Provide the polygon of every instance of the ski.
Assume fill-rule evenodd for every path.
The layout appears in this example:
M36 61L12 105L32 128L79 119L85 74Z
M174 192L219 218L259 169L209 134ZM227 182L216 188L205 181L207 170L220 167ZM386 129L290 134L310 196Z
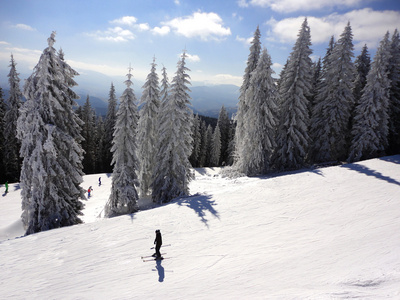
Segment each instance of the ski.
M172 246L170 245L172 244L168 244L166 245L162 245L162 247ZM155 247L151 247L150 249L155 249Z
M152 257L155 258L155 255L150 255L148 256L141 256L141 259L150 258ZM161 255L165 255L167 253L161 253Z
M161 261L166 259L170 259L170 257L166 257L168 258L164 258L158 259L160 258L147 259L143 259L143 262L159 261Z

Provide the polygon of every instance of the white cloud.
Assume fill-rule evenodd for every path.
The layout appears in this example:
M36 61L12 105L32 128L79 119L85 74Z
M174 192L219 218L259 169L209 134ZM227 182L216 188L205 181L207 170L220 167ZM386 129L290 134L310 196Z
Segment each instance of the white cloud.
M349 21L352 28L354 43L358 49L365 44L370 48L375 48L387 30L393 32L395 28L400 28L400 12L394 11L375 11L369 8L354 10L341 15L335 13L321 18L311 17L307 18L311 31L312 44L327 43L333 34L337 40ZM267 23L271 28L268 39L271 40L278 40L284 43L293 43L296 39L302 23L306 17L303 16L295 18L289 18L278 21L272 18Z
M198 62L200 61L200 57L197 55L192 55L188 53L186 53L187 60L193 62Z
M245 38L243 38L237 35L236 38L236 40L242 43L247 46L249 46L250 45L252 40L253 40L253 37Z
M37 30L28 25L24 24L15 24L17 25L12 25L12 27L23 30L29 31L33 31Z
M137 26L140 32L141 31L146 31L150 30L150 27L148 23L140 23L142 24L138 24Z
M237 3L242 7L246 7L250 5L254 6L263 7L268 7L275 11L283 13L291 13L297 11L309 11L325 9L333 8L337 7L341 8L346 7L346 8L358 6L363 0L306 0L250 0L250 2L246 2L246 0L241 0Z
M133 16L124 16L124 17L110 21L111 24L126 25L130 26L134 25L137 21L137 18Z
M180 0L174 0L174 2L176 5L180 5Z
M196 12L189 16L176 18L170 21L166 22L162 22L162 25L167 26L173 29L177 34L182 35L188 38L196 37L200 37L204 41L211 40L218 40L226 36L231 35L230 28L223 27L223 22L221 18L218 14L212 12L210 13Z
M10 43L4 41L0 41L0 45L10 45Z
M122 27L116 26L118 27L109 28L105 31L97 31L96 33L88 34L88 35L93 37L101 41L122 42L126 42L135 38L134 34L129 30L121 28Z
M168 26L163 26L161 27L155 27L152 31L154 34L163 35L161 36L166 35L170 32L170 27Z
M78 71L82 70L86 70L98 72L104 74L111 76L120 76L126 73L126 67L111 66L103 64L93 64L72 60L67 60L67 63L73 68L78 70Z
M249 5L249 3L245 0L238 0L237 3L239 7L248 7Z
M229 74L215 74L217 75L210 76L205 82L208 84L231 84L239 86L241 86L243 80L242 76L236 76Z
M0 45L3 45L7 46L2 49L0 49L0 61L5 61L9 62L11 54L13 54L15 60L18 64L22 64L23 65L27 68L29 69L33 69L34 67L38 63L40 56L43 52L39 50L35 50L24 48L14 47L10 47L10 44L5 42L4 43L0 42Z

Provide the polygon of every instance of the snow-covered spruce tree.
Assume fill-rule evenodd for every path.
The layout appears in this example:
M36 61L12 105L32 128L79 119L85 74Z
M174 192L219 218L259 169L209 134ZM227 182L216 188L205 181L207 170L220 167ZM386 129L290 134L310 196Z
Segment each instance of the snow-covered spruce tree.
M239 171L247 175L254 175L261 174L270 170L271 164L271 156L275 148L275 136L277 123L278 111L277 103L278 93L272 77L273 71L271 68L272 62L267 50L264 48L260 57L256 69L252 72L250 83L246 93L245 100L248 107L244 117L246 121L246 127L244 133L242 146L236 165Z
M139 193L142 196L147 195L149 193L155 162L158 133L157 135L158 115L160 104L160 99L159 80L156 71L155 57L151 65L151 70L147 77L145 84L143 86L143 91L141 99L141 103L143 105L140 111L140 115L138 127L138 158L140 162L139 181L140 182Z
M160 96L161 103L166 102L168 98L170 85L165 66L163 66L162 71L161 87Z
M112 167L111 163L113 156L111 151L113 138L114 129L116 121L117 103L117 99L115 93L115 88L112 82L111 84L108 102L108 106L107 113L105 121L105 156L104 160L105 166L105 171L108 173L112 172Z
M311 107L311 115L310 134L311 141L309 157L309 161L312 163L329 161L329 153L330 147L327 139L322 136L326 131L325 127L327 126L324 114L326 110L325 107L325 100L328 96L329 91L328 86L329 82L327 78L328 70L331 70L331 56L335 43L332 35L326 53L323 59L323 64L317 84L315 93Z
M248 107L245 96L248 88L250 84L251 74L255 69L257 65L260 55L261 50L260 33L259 26L257 26L250 48L250 53L248 57L247 64L243 77L243 81L240 90L239 100L237 113L235 117L236 123L235 142L235 159L240 156L242 148L243 139L247 124L246 123L245 115L247 111Z
M364 45L364 46L361 53L356 59L354 63L356 70L356 74L354 86L354 92L353 90L355 105L358 105L361 97L362 95L362 91L366 84L366 80L368 73L370 69L371 61L368 51L367 45Z
M200 123L200 131L201 141L200 146L199 163L199 167L204 167L206 166L207 152L208 145L207 132L207 125L204 119Z
M384 154L388 143L389 103L390 81L388 78L388 72L390 57L390 50L389 33L387 33L382 40L374 58L370 71L367 76L367 82L362 94L360 101L356 108L352 133L353 138L351 143L349 159L350 162L377 157Z
M213 145L213 129L211 125L210 124L207 126L206 135L206 145L207 143L206 152L206 157L204 166L206 167L210 167L211 162L211 158Z
M96 146L95 150L95 154L96 162L95 160L96 173L104 173L105 166L104 165L105 149L104 144L105 146L105 127L103 119L100 115L96 119L96 135L95 142Z
M200 118L197 113L197 115L193 117L192 132L192 138L193 142L192 148L192 152L190 157L189 160L193 168L199 167L199 161L201 146L201 139L200 122L201 122Z
M19 116L19 112L22 102L22 93L20 89L20 83L19 74L16 70L16 64L12 54L11 56L10 69L8 76L9 77L10 93L4 118L4 153L5 171L6 177L9 182L15 182L19 180L20 174L20 163L19 159L20 143L16 136L17 132L17 120Z
M48 40L48 46L43 52L32 74L26 81L24 88L24 94L27 100L20 110L17 126L17 134L22 144L20 153L23 160L23 164L20 181L22 189L22 219L26 229L26 235L55 228L77 224L82 222L79 217L82 213L83 205L79 198L84 198L84 190L79 186L82 182L82 167L83 151L80 145L82 138L80 134L82 121L78 117L73 110L77 96L70 88L76 84L72 79L77 73L57 55L53 45L55 41L55 32L53 32Z
M212 143L210 159L210 166L213 167L218 167L219 165L220 158L221 152L221 135L219 125L218 123L216 127L215 126L214 132L212 136Z
M179 60L175 77L173 78L169 95L166 100L162 104L159 116L160 121L159 134L159 143L157 157L152 186L152 197L154 202L161 203L169 202L174 198L189 194L188 184L191 178L189 157L192 151L192 138L191 133L193 114L189 107L190 103L189 89L190 77L187 73L189 70L185 65L186 52L183 52L181 60Z
M279 91L280 102L279 113L279 119L277 135L277 150L274 156L274 164L277 169L298 169L305 165L307 157L309 142L308 125L309 127L309 99L312 87L312 62L310 58L312 51L310 48L311 42L310 30L306 18L302 24L296 43L290 55L286 70L283 75Z
M218 124L220 130L221 138L221 150L220 161L218 165L227 165L228 157L230 156L229 149L229 145L231 138L230 134L231 132L231 123L229 119L228 113L223 104L222 106L219 115L217 124Z
M4 140L4 116L6 108L3 92L2 88L0 86L0 140ZM3 170L5 169L4 154L3 156L4 150L4 143L0 143L0 169ZM4 172L0 172L0 183L5 183L6 179Z
M324 160L329 161L338 161L345 160L348 155L349 143L351 127L351 118L355 103L353 94L356 71L352 59L354 57L352 41L353 37L350 23L348 23L333 49L325 78L326 82L325 96L322 100L322 113L324 125L317 138L323 140L315 143L322 145L319 152L324 151L326 155Z
M389 112L390 119L389 124L389 143L388 154L400 154L400 39L398 30L396 29L392 37L390 51L391 49L391 58L389 64L389 78L391 82Z
M88 95L85 103L80 111L82 113L78 114L84 123L82 127L82 131L81 133L84 139L81 144L83 149L85 152L83 162L84 172L87 174L92 174L95 172L96 150L96 124L95 126L96 119L96 115L94 110L91 105L89 95Z
M130 214L138 211L138 194L136 188L139 184L137 174L138 167L137 150L137 127L139 115L136 103L136 98L132 88L131 73L131 68L129 68L128 78L125 82L127 87L120 98L120 105L117 112L114 134L113 143L111 150L113 154L113 158L112 162L113 166L112 183L111 193L108 201L105 207L105 217L111 217L126 214Z

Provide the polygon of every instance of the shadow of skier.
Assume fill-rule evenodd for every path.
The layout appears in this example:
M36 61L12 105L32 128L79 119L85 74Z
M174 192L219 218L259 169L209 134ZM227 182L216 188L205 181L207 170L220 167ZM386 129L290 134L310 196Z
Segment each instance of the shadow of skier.
M158 279L159 282L163 282L165 277L165 272L164 268L161 263L163 261L161 260L157 260L156 262L157 266L156 264L156 270L157 268L159 278Z

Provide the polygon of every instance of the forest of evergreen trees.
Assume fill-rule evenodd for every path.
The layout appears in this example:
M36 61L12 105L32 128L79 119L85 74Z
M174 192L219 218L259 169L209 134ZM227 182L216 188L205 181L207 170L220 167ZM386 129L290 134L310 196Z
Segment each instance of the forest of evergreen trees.
M126 88L118 102L114 85L110 87L107 116L96 116L88 95L85 105L78 107L74 99L79 98L72 88L77 85L73 78L79 74L65 62L63 52L54 50L55 36L53 32L31 76L26 81L21 92L15 59L11 56L9 79L9 98L5 99L0 88L0 146L1 182L20 182L23 214L22 218L27 234L79 223L85 192L81 186L83 174L112 173L112 191L104 211L107 217L137 212L137 198L149 196L156 203L164 203L189 194L188 184L192 177L191 167L212 167L233 165L230 170L248 175L255 175L284 170L293 170L316 164L332 164L362 160L400 152L400 38L397 29L391 36L386 32L371 63L366 44L359 56L354 59L353 35L349 22L337 42L332 36L324 58L312 63L311 35L306 18L300 29L296 43L278 79L273 78L272 61L267 49L261 45L261 34L257 27L252 41L240 91L237 113L232 120L223 106L214 124L202 116L194 115L190 107L190 80L184 51L178 62L174 77L170 83L165 66L161 71L161 81L157 73L157 65L154 58L144 85L141 99L136 99L131 78L132 67L127 75Z

